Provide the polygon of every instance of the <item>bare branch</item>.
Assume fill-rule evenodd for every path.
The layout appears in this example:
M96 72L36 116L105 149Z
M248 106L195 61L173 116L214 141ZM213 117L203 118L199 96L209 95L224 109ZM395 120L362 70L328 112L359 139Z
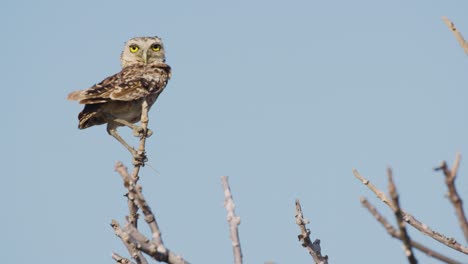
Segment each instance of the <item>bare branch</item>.
M328 255L322 256L321 252L320 239L316 239L313 243L310 238L310 230L305 226L311 222L304 218L301 207L300 202L297 198L295 204L296 204L295 217L296 223L299 227L302 233L298 237L299 241L301 242L302 246L306 248L316 264L328 264Z
M226 209L227 213L227 220L229 224L230 230L230 237L232 242L234 258L234 264L242 264L243 260L239 236L238 226L240 225L240 217L235 215L235 203L234 203L227 176L222 176L221 179L224 192L224 205Z
M377 221L383 225L389 235L401 241L403 240L399 232L379 213L374 206L369 203L367 199L362 197L361 199L361 203L374 217ZM424 253L429 256L449 264L462 264L461 262L452 259L425 246L413 240L410 241L412 247Z
M142 189L140 185L137 185L133 190L138 200L137 204L138 206L142 211L145 217L145 220L149 226L152 233L152 242L155 243L160 250L165 250L162 239L161 231L160 230L155 217L150 207L146 201L141 191Z
M127 224L125 228L130 237L135 240L138 244L141 251L150 256L154 259L158 261L173 264L188 264L188 262L168 249L159 247L152 241L147 238L137 229L133 225Z
M146 152L145 148L146 140L148 133L148 126L149 120L148 115L149 107L146 99L142 102L141 123L141 127L143 131L137 152L139 156L133 160L134 169L133 170L132 175L129 175L127 168L121 163L116 163L115 169L121 176L125 187L129 188L132 181L133 181L135 186L139 179L139 173L141 166L143 166L146 159ZM128 222L137 227L139 215L138 214L138 208L135 202L135 198L133 193L129 191L126 195L128 202L129 214L127 218Z
M115 260L117 264L134 264L133 262L126 258L125 258L114 252L112 255L112 258Z
M141 208L147 222L153 234L153 239L156 244L163 247L163 244L160 230L153 213L152 212L150 207L146 201L142 193L142 187L139 185L137 185L135 180L138 180L138 177L130 177L128 173L127 169L121 162L117 162L115 166L115 170L120 174L124 182L124 186L129 190L127 196L129 200L129 204L130 214L129 219L135 219L135 217L132 218L131 215L136 213L135 209ZM132 224L132 220L128 222Z
M146 160L146 152L145 147L146 139L148 136L148 126L149 120L148 115L149 107L146 97L142 104L142 108L141 121L140 121L143 132L140 138L140 141L139 146L137 152L139 156L138 159L134 157L133 166L134 164L134 169L131 176L135 182L135 183L138 181L139 177L139 171L142 165L143 167Z
M138 247L138 246L125 230L122 229L119 224L116 220L112 220L112 221L111 225L114 230L116 235L120 238L123 243L132 257L136 262L138 264L147 264L146 260L143 256Z
M463 203L457 191L455 184L455 180L457 176L459 166L461 158L461 154L457 153L452 169L450 169L444 160L441 165L434 170L442 170L445 176L445 182L448 188L448 192L447 196L453 205L455 209L456 215L461 228L464 234L466 241L468 241L468 223L463 207Z
M453 33L455 37L466 54L468 55L468 44L465 40L462 35L455 26L453 22L452 22L446 17L442 17L442 18L444 22Z
M376 194L377 198L378 198L383 202L389 206L394 212L396 209L391 201L386 197L385 193L381 191L374 185L368 180L361 176L356 169L353 169L353 173L356 178L357 178L373 192Z
M399 196L397 192L396 187L393 180L393 174L391 168L387 169L389 184L389 192L396 210L394 212L397 221L401 236L404 247L405 255L407 256L409 263L414 264L418 263L412 250L411 240L407 232L403 218L403 214L400 207L399 202Z
M111 226L113 227L116 234L122 241L127 248L130 254L137 264L148 264L142 252L150 256L157 261L174 264L184 264L189 263L181 257L166 249L163 243L161 233L155 217L150 207L142 193L142 187L138 184L140 167L143 166L146 159L145 152L145 145L148 132L147 126L149 121L148 118L148 104L145 99L142 104L142 108L141 125L143 133L140 139L140 144L137 152L139 156L134 158L134 166L131 176L127 169L121 162L117 162L114 169L119 173L128 192L126 195L128 199L129 216L126 217L128 223L122 229L117 221L113 220ZM140 208L152 233L152 240L148 239L141 233L137 230L138 211ZM120 257L120 261L126 261L126 259Z
M130 222L126 225L124 229L121 229L115 219L112 224L117 235L123 240L124 244L128 247L124 242L129 241L135 245L131 249L134 247L150 256L157 261L176 264L182 264L189 263L181 257L168 250L163 243L161 233L155 217L150 207L146 201L142 193L142 189L140 185L135 185L134 179L138 179L136 178L130 177L126 168L121 162L117 162L115 169L121 176L124 181L124 185L127 186L129 195L133 195L134 199L134 203L143 213L152 233L152 240L147 239L142 233L137 230L135 225ZM131 254L133 258L135 254Z
M127 197L128 201L127 200L129 210L129 214L127 218L128 222L136 227L137 227L137 222L139 217L138 212L138 207L135 202L135 197L134 193L129 191L125 196ZM121 176L124 183L125 188L129 188L131 184L133 184L134 180L132 178L129 174L126 166L121 162L117 162L115 166L115 171L119 173Z
M403 218L405 222L406 222L424 234L449 247L465 254L468 254L468 248L464 246L459 243L453 238L449 238L442 234L438 232L434 231L429 227L426 224L422 223L411 215L402 210ZM378 189L373 185L366 179L360 175L356 169L353 169L353 172L356 178L357 178L372 191L377 195L377 197L390 207L395 212L395 208L394 206L385 195L383 192Z

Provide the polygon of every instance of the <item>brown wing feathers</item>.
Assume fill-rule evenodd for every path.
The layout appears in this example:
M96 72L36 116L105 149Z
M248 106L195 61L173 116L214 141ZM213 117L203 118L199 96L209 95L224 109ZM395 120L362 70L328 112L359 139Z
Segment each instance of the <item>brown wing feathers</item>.
M163 89L170 77L170 67L165 64L163 65L150 65L142 66L138 65L126 67L120 72L107 78L100 83L86 90L72 92L68 95L68 99L79 101L80 104L89 104L104 103L112 100L123 101L132 101L143 97L155 92L159 92Z
M118 102L122 103L126 101L131 101L140 99L151 94L159 94L163 90L171 76L171 68L166 64L161 63L152 65L139 65L129 66L125 68L120 72L105 79L99 83L86 90L72 92L68 95L68 99L79 101L80 104L85 104L84 108L79 115L79 128L83 129L91 126L104 124L108 122L107 117L105 112L116 107L123 107ZM156 95L151 103L152 104L157 97ZM113 104L112 106L107 104Z

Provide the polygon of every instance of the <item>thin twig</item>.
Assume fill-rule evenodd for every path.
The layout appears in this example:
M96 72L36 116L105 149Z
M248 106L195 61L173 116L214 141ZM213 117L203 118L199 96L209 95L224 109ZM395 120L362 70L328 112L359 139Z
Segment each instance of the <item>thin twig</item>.
M391 201L386 197L385 193L381 191L374 185L368 180L364 178L360 175L356 169L353 169L353 173L356 178L357 178L373 192L377 197L378 198L392 209L392 211L395 211L396 209Z
M126 231L134 240L138 242L139 247L141 251L150 256L157 261L162 262L173 264L187 264L189 263L180 256L165 248L164 251L161 251L161 248L147 238L137 229L131 225L127 224L126 227Z
M468 44L465 40L460 32L455 26L455 24L446 17L442 17L443 20L448 27L453 33L455 37L466 54L468 55Z
M128 197L133 197L132 201L129 199L129 208L132 209L135 207L141 209L145 217L145 220L148 224L153 234L153 241L157 246L162 248L160 250L164 251L164 247L160 230L155 217L149 205L144 197L142 193L142 187L133 180L138 178L130 177L129 176L127 169L121 162L117 162L115 166L115 170L119 173L124 181L124 186L128 187ZM131 215L134 211L134 210L130 210ZM131 224L133 222L129 221Z
M125 196L127 197L127 202L129 210L129 214L127 218L127 221L131 224L136 227L138 226L137 224L139 216L138 213L138 207L135 202L135 197L134 193L129 191ZM129 175L127 167L122 163L121 162L117 162L115 166L115 170L121 176L124 183L125 188L129 188L133 181L132 177Z
M399 232L386 220L366 198L361 197L361 203L374 217L377 221L383 225L389 235L401 241L403 240ZM452 259L425 246L411 239L411 246L416 249L424 253L429 256L449 264L462 264L461 262Z
M453 238L449 238L442 234L433 230L425 224L421 222L411 215L402 210L403 218L405 222L406 222L424 234L449 247L465 254L468 254L468 248L464 246L459 243ZM385 195L385 194L373 185L368 180L361 176L357 170L353 168L353 173L355 176L357 178L372 191L377 195L377 197L390 207L395 212L395 208L394 206Z
M440 166L434 170L442 170L445 176L445 182L448 188L448 192L447 196L453 205L454 206L456 215L461 228L464 234L466 241L468 241L468 223L463 207L463 203L457 191L455 184L455 179L456 179L461 158L461 154L457 153L452 169L450 169L444 160Z
M111 225L114 230L115 234L119 237L125 246L132 257L136 262L138 264L147 264L147 262L144 258L136 243L134 241L125 230L122 229L119 224L116 220L112 220L112 221Z
M138 200L137 204L138 206L142 211L145 217L145 220L150 228L150 229L152 233L152 242L156 244L158 248L159 251L165 251L164 245L162 239L162 235L158 225L155 217L149 205L146 201L142 193L142 189L140 185L138 185L134 188L134 192Z
M221 179L224 192L224 205L226 209L227 213L227 220L229 225L230 231L230 237L232 242L234 258L234 264L242 264L243 260L243 257L240 244L239 233L238 228L240 224L240 217L235 215L235 205L230 188L227 176L222 176Z
M321 253L320 239L317 239L313 242L311 241L310 236L310 230L305 226L310 223L309 220L305 219L303 215L301 206L300 201L296 198L295 220L301 231L301 234L297 236L300 242L301 242L302 246L306 248L316 264L328 264L328 255L322 256Z
M393 178L393 174L391 168L388 168L387 171L389 183L389 193L392 199L393 204L395 208L394 214L396 218L400 232L404 248L405 254L407 256L409 263L414 264L418 262L415 257L412 248L411 244L411 240L405 226L405 223L403 219L403 214L399 202L399 196L394 183Z
M141 166L144 166L144 162L146 161L146 153L145 146L148 130L148 126L149 120L148 116L149 106L146 98L145 98L142 103L141 123L141 127L143 131L141 138L140 136L140 141L139 146L137 152L140 156L140 159L136 160L134 160L134 169L131 176L135 182L135 183L138 181L139 177L139 173Z
M114 252L112 255L112 257L116 262L118 264L135 264L132 261L126 258L121 256L118 254Z

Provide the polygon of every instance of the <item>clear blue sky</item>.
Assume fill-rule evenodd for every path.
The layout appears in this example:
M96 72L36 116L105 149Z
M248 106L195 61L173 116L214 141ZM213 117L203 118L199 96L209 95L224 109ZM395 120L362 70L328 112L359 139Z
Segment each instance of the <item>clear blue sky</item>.
M141 176L145 194L157 215L166 246L194 263L233 263L219 176L228 175L242 222L240 232L245 263L311 263L310 257L297 241L298 229L294 222L294 199L300 198L313 236L321 238L323 253L330 255L331 263L402 263L406 261L399 242L389 237L381 226L360 206L359 197L365 195L394 223L393 215L351 175L353 166L380 187L386 188L385 168L393 165L404 208L435 229L464 242L453 209L444 195L443 176L431 170L446 158L451 164L457 151L465 155L457 184L460 192L468 203L468 59L440 18L448 15L468 38L468 3L464 1L310 1L89 1L45 1L8 1L2 4L0 15L3 54L1 62L3 100L2 159L1 225L0 258L5 263L113 263L110 257L112 251L129 256L109 225L112 218L122 222L127 212L124 187L113 168L116 159L130 165L130 158L126 150L107 134L103 126L81 131L77 129L77 115L82 107L65 99L68 92L86 88L119 71L119 56L125 40L135 36L158 35L165 41L168 62L173 68L173 78L150 114L150 126L155 132L147 147L150 163L157 171L145 166ZM410 236L467 263L468 258L439 246L411 229ZM418 253L420 263L438 263Z

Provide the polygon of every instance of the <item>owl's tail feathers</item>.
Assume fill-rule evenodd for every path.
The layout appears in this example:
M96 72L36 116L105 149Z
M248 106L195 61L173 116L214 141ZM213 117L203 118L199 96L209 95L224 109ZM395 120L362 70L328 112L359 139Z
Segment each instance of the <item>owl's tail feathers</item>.
M84 94L83 91L75 91L68 94L67 99L69 100L78 101L83 99L84 98Z
M79 113L78 117L79 121L78 128L80 129L84 129L92 126L105 124L107 121L104 115L98 111L99 107L99 105L94 104L92 105L85 105L84 109Z
M86 91L75 91L71 93L67 96L68 101L69 100L75 101L79 101L80 104L96 104L103 103L109 101L109 99L100 97L95 95L90 94Z

